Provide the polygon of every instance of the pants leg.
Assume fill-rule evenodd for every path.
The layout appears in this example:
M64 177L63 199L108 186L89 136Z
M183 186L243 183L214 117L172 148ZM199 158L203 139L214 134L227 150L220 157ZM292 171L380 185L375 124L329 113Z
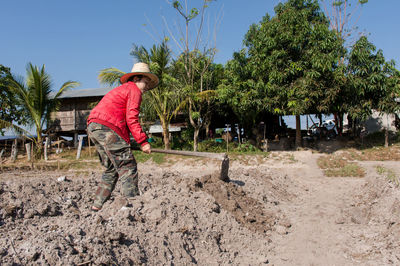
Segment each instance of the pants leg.
M121 180L122 192L125 197L133 197L139 194L138 187L138 180L137 165L132 153L130 146L117 134L112 130L105 126L95 123L91 123L88 127L88 134L95 144L97 151L98 151L101 163L106 169L102 176L102 181L97 189L94 204L94 206L100 208L109 197L114 188L119 177Z

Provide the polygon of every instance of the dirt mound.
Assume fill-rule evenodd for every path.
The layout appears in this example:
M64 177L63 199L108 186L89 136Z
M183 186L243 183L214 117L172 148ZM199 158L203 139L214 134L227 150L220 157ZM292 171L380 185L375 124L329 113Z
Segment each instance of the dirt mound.
M380 260L382 264L400 265L400 244L398 240L400 236L400 192L397 186L392 183L388 182L388 179L382 176L376 175L368 178L367 181L355 195L351 204L343 209L341 222L348 225L357 225L352 227L351 233L353 237L349 240L348 245L354 247L346 252L355 260L369 259ZM373 233L369 228L374 228Z
M397 162L359 162L366 171L365 178L325 177L316 162L321 154L307 151L272 153L268 156L250 156L231 160L228 183L219 180L214 173L219 167L218 162L212 161L171 157L167 163L161 166L150 161L139 164L139 187L141 195L127 201L119 195L120 183L100 212L95 213L88 210L103 169L84 169L77 172L32 171L24 168L17 170L8 169L0 174L0 260L2 265L129 265L137 264L156 265L162 264L181 265L195 264L208 265L259 265L263 264L284 265L400 265L400 251L400 189L376 171L376 165L382 165L381 169L391 170L393 181L400 169Z
M267 263L271 242L270 237L277 229L290 227L290 223L280 211L276 196L282 199L281 191L285 190L282 186L280 177L275 179L262 169L252 170L232 170L229 175L236 179L228 184L211 175L194 177L189 173L175 171L171 172L153 165L140 173L140 184L141 195L127 202L119 196L118 187L100 212L94 213L89 210L93 193L99 178L100 172L79 175L69 172L60 173L27 171L3 173L0 177L0 258L3 265L24 264L58 265L62 264L77 265L89 265L174 264L180 265L185 264L258 264ZM256 188L257 182L266 184L262 187Z

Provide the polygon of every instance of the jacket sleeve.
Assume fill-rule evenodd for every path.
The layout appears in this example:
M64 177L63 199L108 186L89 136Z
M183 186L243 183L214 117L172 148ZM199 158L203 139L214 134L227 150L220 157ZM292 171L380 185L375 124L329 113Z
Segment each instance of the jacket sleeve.
M136 90L137 89L131 89L128 94L128 98L126 112L126 117L127 121L126 122L131 133L136 142L142 146L148 143L146 134L144 133L142 128L139 122L139 117L141 100L142 100L141 92Z

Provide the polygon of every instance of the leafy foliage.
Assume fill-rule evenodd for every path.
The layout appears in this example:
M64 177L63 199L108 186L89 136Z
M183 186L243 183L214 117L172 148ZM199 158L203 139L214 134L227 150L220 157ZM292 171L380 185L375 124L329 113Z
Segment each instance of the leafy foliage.
M120 85L120 81L119 79L127 72L124 72L116 68L112 68L107 68L100 71L98 78L99 82L103 84L107 84L111 86L115 86Z
M345 52L341 41L334 31L329 30L329 22L321 11L317 1L307 0L290 0L285 3L278 4L275 8L276 16L271 18L268 14L258 23L251 26L245 37L244 44L248 48L234 54L234 59L227 64L226 71L226 79L219 91L222 99L231 105L237 115L244 121L250 121L254 123L255 119L260 112L267 111L281 115L298 115L312 113L328 112L331 104L335 101L339 91L337 80L342 72L337 63L339 59ZM300 128L296 134L300 137Z
M152 72L158 76L160 81L158 86L154 89L150 90L148 94L144 96L144 109L147 110L147 114L155 113L160 120L163 130L164 148L168 149L170 148L169 137L169 125L176 111L181 100L182 90L181 86L177 80L172 74L174 69L171 66L172 61L171 52L167 44L166 38L160 45L153 45L149 52L145 47L134 45L132 50L131 55L138 60L149 64Z
M26 124L26 115L23 109L19 108L17 104L16 99L14 95L9 89L9 79L11 75L10 69L0 64L0 121L1 119L0 128L1 134L5 134L2 129L8 128L12 128L17 129L18 132L22 132L21 128L15 127L14 124L18 124L22 125Z
M370 116L373 109L386 113L392 113L398 109L398 104L394 101L397 96L398 98L400 85L399 72L394 67L394 62L386 62L381 50L376 51L376 47L365 37L361 37L353 47L349 56L346 94L345 98L346 106L350 117L365 120Z

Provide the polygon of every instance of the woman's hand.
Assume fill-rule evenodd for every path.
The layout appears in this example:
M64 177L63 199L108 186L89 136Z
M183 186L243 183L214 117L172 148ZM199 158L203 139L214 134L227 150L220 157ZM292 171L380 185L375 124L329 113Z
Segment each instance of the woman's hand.
M142 146L141 147L142 152L147 153L145 154L150 154L151 152L151 148L150 144L146 144Z

